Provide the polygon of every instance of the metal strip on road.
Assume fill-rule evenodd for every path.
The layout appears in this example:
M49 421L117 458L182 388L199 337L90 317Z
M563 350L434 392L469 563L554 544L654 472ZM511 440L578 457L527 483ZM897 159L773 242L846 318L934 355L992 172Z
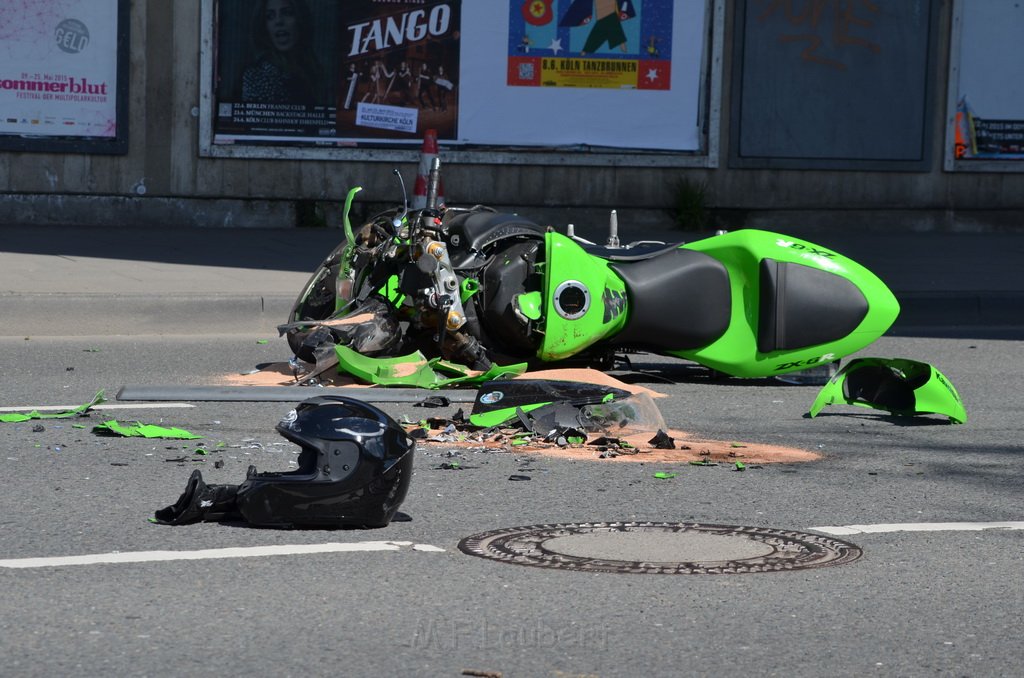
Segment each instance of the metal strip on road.
M960 522L938 523L910 523L874 524L812 527L807 529L836 536L899 532L969 531L995 530L1024 530L1024 521L1004 521L1002 522Z
M166 402L155 404L109 404L95 405L89 408L90 411L111 410L144 409L162 409L185 408L194 408L195 405L188 403ZM54 406L46 405L48 406L24 406L0 407L0 412L47 411L62 411L73 410L80 405Z
M183 560L198 560L289 555L300 555L347 552L395 551L410 545L412 550L428 552L444 552L444 548L404 541L366 541L368 542L311 544L305 545L279 545L252 547L234 547L188 551L157 551L117 552L71 556L24 558L0 560L0 567L14 569L53 567L81 565L160 562Z
M445 397L452 403L474 403L477 389L452 389L370 388L279 386L158 386L126 385L119 390L115 398L120 401L223 401L246 402L297 402L320 395L340 395L367 402L390 403L416 403L431 397Z

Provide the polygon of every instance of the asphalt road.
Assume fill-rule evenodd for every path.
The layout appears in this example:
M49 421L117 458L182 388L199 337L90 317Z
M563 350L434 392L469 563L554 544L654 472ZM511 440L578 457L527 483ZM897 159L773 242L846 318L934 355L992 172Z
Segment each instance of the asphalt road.
M95 411L88 419L0 423L0 468L6 483L0 497L0 560L97 554L373 542L380 550L108 564L0 568L0 647L5 675L234 675L459 676L466 670L516 676L835 675L1015 676L1024 660L1018 629L1024 610L1021 576L1024 530L863 533L844 537L865 551L851 564L801 571L735 575L643 575L586 573L529 568L466 556L456 548L461 538L480 532L519 525L608 520L692 521L807 531L817 526L1024 520L1020 499L1024 475L1020 389L1024 376L1020 341L886 337L864 353L929 361L948 375L963 396L971 420L964 426L949 426L936 416L902 420L869 410L833 406L813 420L803 417L818 388L764 381L714 380L682 363L644 358L635 365L675 383L646 378L645 384L671 395L658 403L671 427L722 440L783 444L821 452L823 461L731 471L725 467L558 460L511 453L455 451L428 445L417 450L415 477L403 509L410 519L373 531L268 530L216 524L170 527L147 522L153 511L174 502L193 468L201 468L208 483L240 483L250 463L262 470L286 470L298 451L273 431L288 403L197 403L187 406ZM239 335L204 337L0 337L0 404L7 406L79 405L103 387L111 399L121 385L202 384L288 356L286 344L273 336ZM180 441L98 437L90 426L114 418L182 427L204 436L211 455L194 455L194 445ZM389 404L389 413L420 419L426 410ZM461 455L462 471L441 470L448 451ZM661 469L679 472L670 481L653 478Z

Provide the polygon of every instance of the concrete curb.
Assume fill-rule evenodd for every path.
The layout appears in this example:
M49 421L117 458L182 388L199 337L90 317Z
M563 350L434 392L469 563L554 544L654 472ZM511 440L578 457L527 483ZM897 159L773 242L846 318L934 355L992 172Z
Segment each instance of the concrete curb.
M105 336L254 334L277 337L277 325L285 322L294 300L294 295L184 295L38 294L0 295L0 336ZM902 311L892 330L896 334L909 334L927 328L930 333L940 330L952 337L959 329L1024 330L1024 292L897 292Z
M0 295L0 316L6 320L0 324L0 336L103 336L253 334L270 337L278 336L276 326L286 321L295 296L227 295L197 296L193 295L159 296L45 294L41 295Z

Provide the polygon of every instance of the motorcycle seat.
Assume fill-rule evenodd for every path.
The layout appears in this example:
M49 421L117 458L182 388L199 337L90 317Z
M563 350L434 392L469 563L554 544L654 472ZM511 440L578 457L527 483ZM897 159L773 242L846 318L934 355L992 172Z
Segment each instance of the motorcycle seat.
M631 261L612 261L610 267L625 281L628 301L628 319L625 327L614 339L614 344L642 349L683 350L696 348L709 344L724 334L729 325L732 298L728 271L721 262L702 252L674 247L655 256Z
M760 262L758 342L758 350L763 353L781 350L794 350L838 340L854 331L868 314L868 304L862 292L850 280L829 272L801 264L782 262L766 258Z

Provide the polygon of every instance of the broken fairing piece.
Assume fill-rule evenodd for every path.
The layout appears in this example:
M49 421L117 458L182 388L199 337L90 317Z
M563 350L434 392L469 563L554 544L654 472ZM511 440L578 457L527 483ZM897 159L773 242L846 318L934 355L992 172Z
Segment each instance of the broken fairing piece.
M437 358L429 360L419 351L403 356L387 358L365 356L346 346L334 347L338 358L339 370L372 384L383 386L403 386L434 389L451 385L481 383L498 378L518 375L526 371L527 363L522 363L506 366L494 364L485 372L476 371L464 366ZM447 378L444 373L456 375Z
M127 437L135 437L190 440L203 438L202 436L192 433L186 430L174 427L165 427L137 422L133 424L122 424L115 420L111 420L95 425L92 429L94 433Z
M406 496L412 473L414 443L397 422L374 406L342 396L321 396L303 401L278 424L277 432L301 448L297 469L286 472L258 472L252 465L243 484L206 486L198 470L193 472L185 491L176 503L155 512L155 522L178 525L203 521L244 520L253 526L285 528L307 526L338 527L384 527L391 521Z
M586 432L618 437L640 432L655 432L666 427L660 412L648 394L630 392L610 386L565 381L517 379L513 380L489 382L481 386L470 420L473 425L487 427L496 426L517 419L525 429L546 438L559 435L585 436Z
M809 415L814 418L824 406L840 403L887 411L895 415L906 416L925 414L939 414L947 416L951 423L962 424L967 421L967 414L960 396L950 381L934 367L926 363L902 358L858 358L848 363L821 390L810 409Z
M517 417L520 409L524 414L553 403L562 403L573 406L574 415L578 408L587 404L599 403L606 398L623 398L629 395L628 391L605 385L545 379L515 379L488 381L480 386L470 418L470 423L476 426L488 427L500 425Z

